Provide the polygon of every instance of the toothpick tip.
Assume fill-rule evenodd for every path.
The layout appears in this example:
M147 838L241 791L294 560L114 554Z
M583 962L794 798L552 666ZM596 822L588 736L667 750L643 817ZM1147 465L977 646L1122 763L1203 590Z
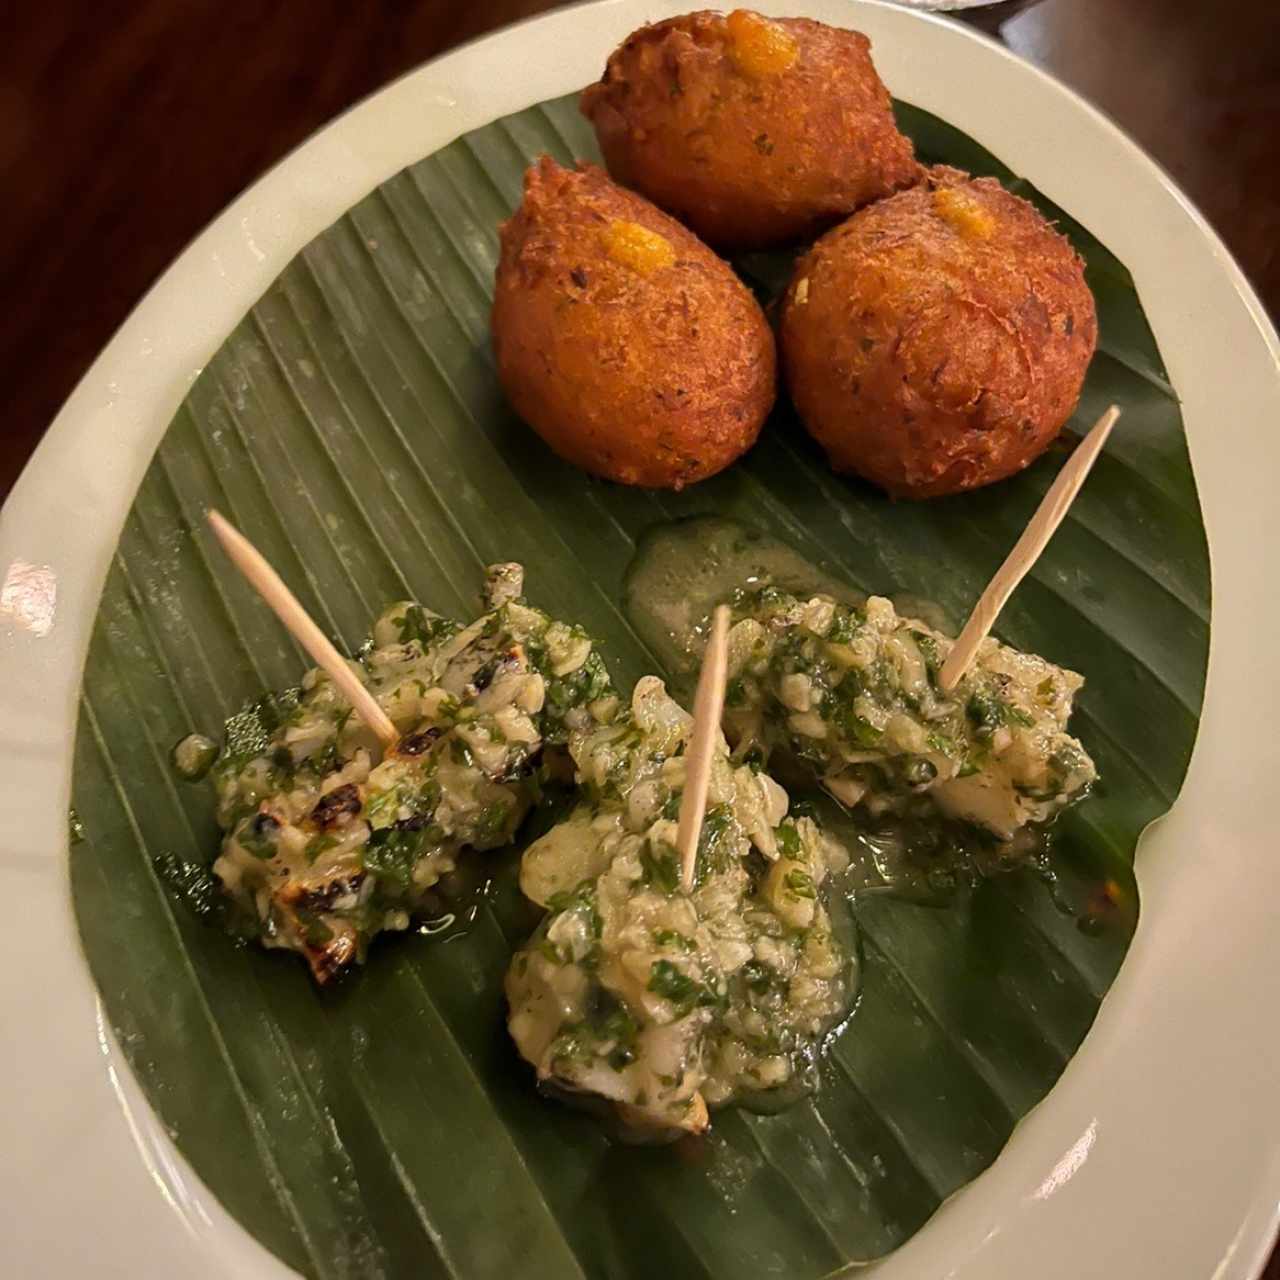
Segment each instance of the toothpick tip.
M1041 554L1083 485L1121 412L1120 406L1113 403L1099 418L1064 464L1014 546L984 591L939 672L938 683L943 692L951 692L967 672L983 639L988 635L1007 599Z
M206 513L206 522L222 544L227 545L228 539L238 531L216 508L209 508Z

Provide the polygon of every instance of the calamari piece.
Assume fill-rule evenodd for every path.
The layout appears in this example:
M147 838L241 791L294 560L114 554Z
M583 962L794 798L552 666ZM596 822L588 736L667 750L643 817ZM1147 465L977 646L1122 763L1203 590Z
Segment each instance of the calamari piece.
M827 790L848 807L863 806L873 814L908 813L931 806L947 817L973 823L1006 842L1028 823L1045 823L1084 794L1097 775L1092 760L1066 727L1082 677L1038 657L986 638L967 674L949 694L940 690L937 676L954 641L919 621L899 616L889 600L873 596L859 609L822 595L804 600L772 586L740 595L730 635L725 727L740 759L782 748L814 770Z
M569 747L584 796L576 811L525 850L521 871L522 890L550 911L528 944L514 958L506 979L511 1036L542 1082L566 1092L604 1097L632 1129L670 1137L707 1127L707 1108L790 1084L815 1043L846 1011L851 995L850 966L821 900L821 885L842 855L808 818L788 819L786 793L764 774L731 762L723 742L714 762L693 890L683 891L674 843L691 720L655 677L645 677L634 689L631 707L610 725L570 734Z
M364 956L369 940L383 930L405 930L415 914L440 909L437 886L454 872L465 849L489 850L508 843L529 809L536 783L532 776L545 748L609 719L617 705L603 664L585 633L522 603L520 565L492 566L487 585L488 612L466 628L410 601L391 605L375 623L370 651L352 665L402 734L394 749L386 754L323 671L310 670L292 707L272 735L227 751L216 769L220 823L227 835L213 870L250 932L265 946L299 951L321 984Z

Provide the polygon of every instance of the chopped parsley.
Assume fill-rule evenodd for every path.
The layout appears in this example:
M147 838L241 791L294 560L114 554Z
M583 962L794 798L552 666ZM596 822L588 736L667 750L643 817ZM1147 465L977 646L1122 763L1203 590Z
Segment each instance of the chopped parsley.
M473 842L480 849L504 840L506 833L506 828L514 810L514 805L508 798L489 803L481 812L475 824Z
M784 877L784 883L789 893L797 898L816 899L816 890L813 879L807 871L797 868L786 873Z
M708 869L722 869L733 855L732 842L726 839L726 835L730 834L733 822L732 809L727 805L718 805L706 813L699 836L696 859L696 864L699 880Z
M425 650L457 633L459 625L451 620L434 614L416 603L407 607L403 616L392 620L398 629L400 643L405 644L416 642Z
M716 1006L721 1002L717 994L708 987L690 977L669 960L660 959L652 963L648 989L671 1003L680 1017L685 1016L695 1008Z
M366 868L377 876L384 887L401 894L409 892L413 886L413 871L422 858L440 846L444 838L444 830L433 823L419 827L399 826L386 828L374 832L365 848L364 859Z
M798 830L793 823L785 823L776 829L776 836L778 847L782 855L791 859L798 859L803 856L802 843Z
M676 851L669 845L665 845L662 851L648 847L641 850L640 859L646 882L667 895L675 893L680 883L680 869Z
M572 889L560 891L549 898L547 904L550 910L558 913L574 909L585 916L591 928L592 936L598 939L602 931L602 921L597 909L595 887L593 880L585 880Z

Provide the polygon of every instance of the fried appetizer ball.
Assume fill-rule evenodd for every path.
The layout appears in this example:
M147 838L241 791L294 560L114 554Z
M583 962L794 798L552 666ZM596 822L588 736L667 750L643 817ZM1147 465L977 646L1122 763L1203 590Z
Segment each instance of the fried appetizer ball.
M784 366L793 402L811 434L824 446L835 470L854 473L901 497L924 498L973 489L1018 473L1045 450L1074 409L1097 338L1095 307L1078 255L1033 206L989 178L972 179L956 170L935 169L925 183L861 211L820 239L798 263L784 298L780 334Z
M567 171L545 156L526 172L523 204L502 227L491 334L501 382L514 408L560 456L592 473L627 484L678 489L712 475L730 465L753 444L776 396L776 360L773 334L755 298L727 266L683 226L634 193L621 189L594 165Z
M770 20L746 9L729 13L697 12L637 30L609 58L602 81L583 91L580 110L592 121L611 175L667 209L716 247L743 249L785 244L817 233L862 206L920 179L911 142L896 129L889 96L872 63L866 36L805 19Z

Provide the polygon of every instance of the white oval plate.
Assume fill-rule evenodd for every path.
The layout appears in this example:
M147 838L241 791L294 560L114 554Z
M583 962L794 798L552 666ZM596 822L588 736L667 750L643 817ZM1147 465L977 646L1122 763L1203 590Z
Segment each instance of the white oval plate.
M1183 408L1210 541L1215 595L1208 693L1193 765L1174 811L1143 839L1137 863L1144 910L1131 951L1085 1043L1046 1102L1020 1125L999 1161L876 1271L879 1278L1113 1277L1236 1280L1257 1275L1275 1232L1280 1181L1280 930L1273 924L1280 872L1269 802L1275 786L1280 695L1273 641L1280 623L1270 561L1279 548L1280 362L1276 337L1255 297L1216 236L1161 171L1104 117L1045 75L965 28L867 0L756 0L765 12L805 15L866 30L891 90L962 128L1096 233L1131 269ZM608 0L553 13L465 47L405 77L326 128L246 192L186 250L124 324L65 405L0 514L0 882L5 904L6 954L0 977L0 1093L5 1111L1 1248L11 1275L149 1275L281 1276L285 1270L220 1210L160 1130L100 1017L69 904L66 848L71 749L81 666L108 561L145 466L188 387L237 320L303 246L380 181L464 131L596 79L608 51L636 25L686 8L663 0Z

